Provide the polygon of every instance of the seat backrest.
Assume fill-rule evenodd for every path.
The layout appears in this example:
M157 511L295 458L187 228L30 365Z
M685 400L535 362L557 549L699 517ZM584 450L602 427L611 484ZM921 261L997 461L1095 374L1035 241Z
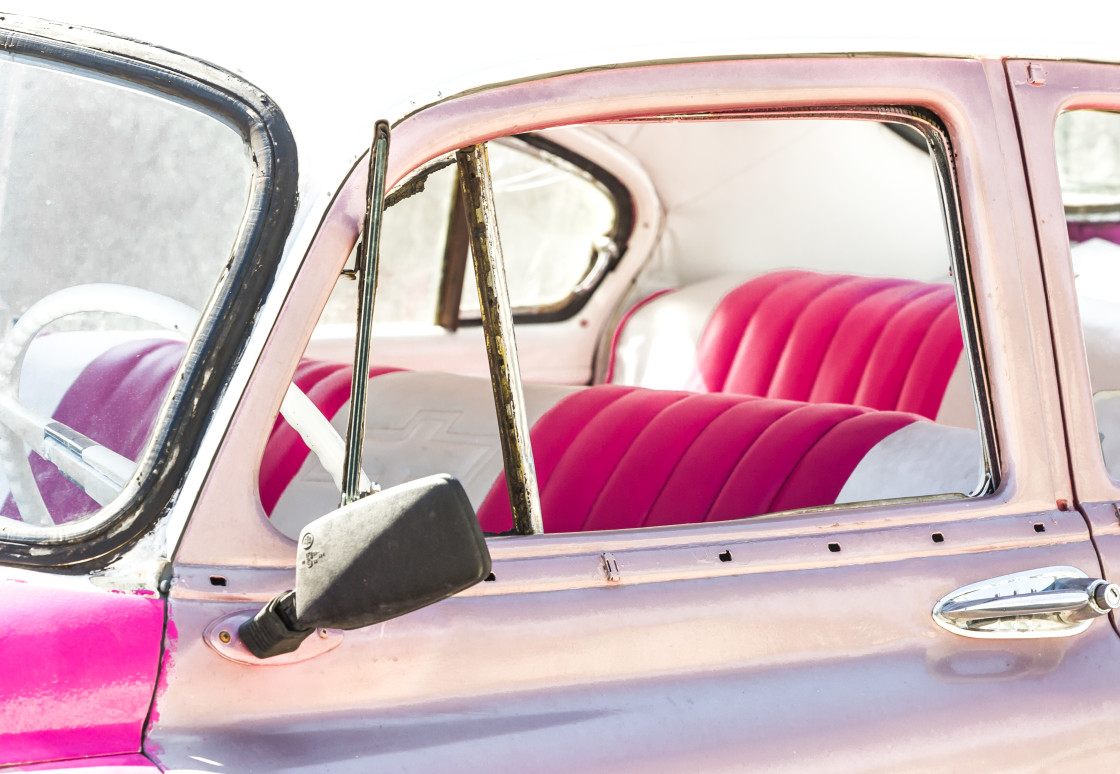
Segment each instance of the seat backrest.
M893 433L919 420L917 416L895 412L880 412L849 405L803 403L728 394L704 394L604 385L581 390L561 400L536 423L531 432L545 532L566 532L720 521L834 503L853 471L871 448ZM479 509L479 519L485 531L506 532L513 525L503 475L499 477Z
M963 348L953 288L948 284L787 270L747 279L719 278L651 298L624 319L615 337L608 382L681 388L703 392L724 392L820 403L844 403L935 418ZM673 386L664 380L675 373L679 383Z
M495 414L493 393L489 379L441 373L401 371L370 378L362 464L371 479L386 488L432 474L447 473L459 479L475 509L480 505L502 468L502 455ZM268 508L273 524L285 534L295 537L308 520L337 506L338 494L336 485L314 458L304 454L293 477L288 479L273 508ZM527 384L522 386L531 425L565 396L582 389L578 386ZM345 401L330 417L337 431L345 432L349 394L347 387ZM282 448L271 439L264 455L283 454ZM331 407L320 404L314 391L308 394L325 411ZM264 465L262 460L262 502L264 498Z
M286 491L309 456L310 450L301 437L281 416L277 418L267 443L259 474L260 496L265 512L271 515L282 494ZM352 369L349 364L303 359L297 367L293 382L328 419L335 417L350 398ZM369 372L370 378L401 370L396 368L372 366ZM339 434L344 436L345 429Z
M971 491L977 480L976 432L936 425L914 415L842 405L773 400L730 394L701 394L610 385L587 387L527 384L524 388L546 532L579 531L716 521L838 502ZM483 378L403 371L371 379L362 466L384 488L440 472L461 480L486 532L503 532L512 528L490 382ZM336 506L338 490L314 460L307 457L271 512L272 523L287 535L297 535L307 520ZM344 405L331 420L340 429L347 419Z

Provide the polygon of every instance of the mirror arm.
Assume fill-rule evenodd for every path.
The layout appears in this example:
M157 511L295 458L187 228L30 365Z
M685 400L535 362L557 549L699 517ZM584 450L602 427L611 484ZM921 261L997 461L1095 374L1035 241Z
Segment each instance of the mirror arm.
M238 630L239 637L251 653L259 659L265 659L295 651L306 638L314 631L314 627L300 628L296 623L296 599L294 591L289 590L275 597L253 617L243 622Z

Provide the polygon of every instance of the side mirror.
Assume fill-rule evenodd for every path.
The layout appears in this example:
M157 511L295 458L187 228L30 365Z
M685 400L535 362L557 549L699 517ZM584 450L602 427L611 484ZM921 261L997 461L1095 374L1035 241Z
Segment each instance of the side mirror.
M491 560L477 518L460 483L449 475L436 475L408 483L363 498L315 520L300 532L297 553L296 588L272 599L256 616L240 625L239 636L251 653L261 659L292 652L316 628L356 629L394 618L448 597L484 579L491 571Z

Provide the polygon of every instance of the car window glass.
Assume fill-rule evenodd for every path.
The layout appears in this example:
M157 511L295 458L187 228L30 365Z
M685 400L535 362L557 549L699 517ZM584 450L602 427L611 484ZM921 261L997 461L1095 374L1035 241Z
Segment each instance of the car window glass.
M605 258L614 257L611 236L617 219L616 204L607 188L586 172L552 154L511 137L489 145L496 205L501 212L501 236L512 304L524 316L562 309L592 271L601 252ZM416 177L408 194L392 196L385 216L380 245L379 291L374 320L379 323L436 323L441 271L447 250L454 191L457 181L455 167L442 159ZM323 323L351 323L357 284L341 278L321 319ZM466 276L461 296L460 319L478 320L478 299L467 245Z
M422 187L413 195L402 197L386 210L381 232L378 283L383 290L377 294L374 315L375 322L432 324L435 319L435 310L449 214L457 181L454 166L441 163L417 178ZM320 324L354 325L358 282L344 275L337 283L320 319ZM347 265L354 266L353 250Z
M1055 125L1055 143L1080 315L1082 324L1095 411L1103 456L1112 479L1120 481L1120 343L1116 340L1115 325L1120 313L1120 145L1120 114L1093 110L1076 110L1060 114Z
M936 154L873 121L739 120L589 126L643 161L665 207L664 227L645 273L610 329L596 332L612 361L600 384L524 384L546 532L634 528L735 519L816 507L938 495L962 497L989 491L995 483L977 427L977 389L971 382L964 339L977 335L972 320L963 329L959 298L969 292L958 227L945 222L955 214L955 194L930 161L949 158L934 124L927 125ZM386 487L435 473L450 473L462 482L487 532L501 533L511 527L490 380L449 372L446 357L436 356L421 370L400 370L374 338L363 459L371 479ZM272 434L261 465L260 498L274 525L291 537L312 518L337 506L337 487L313 454L282 426ZM322 401L340 434L346 429L348 382L329 387L326 378L347 366L304 359L295 379L309 393L335 391L335 399ZM499 197L495 209L504 244L507 214ZM522 359L551 353L518 348Z
M0 61L0 270L5 278L0 290L2 410L0 417L0 513L4 520L48 526L80 520L112 500L133 471L199 316L230 257L245 214L252 175L245 138L229 125L180 102L113 79L17 57Z
M530 311L561 305L590 271L598 249L604 249L616 216L613 202L606 191L576 169L552 159L543 151L493 144L489 149L495 204L498 211L503 254L507 264L511 302L516 308ZM464 317L477 317L479 313L472 262L468 261L461 306Z

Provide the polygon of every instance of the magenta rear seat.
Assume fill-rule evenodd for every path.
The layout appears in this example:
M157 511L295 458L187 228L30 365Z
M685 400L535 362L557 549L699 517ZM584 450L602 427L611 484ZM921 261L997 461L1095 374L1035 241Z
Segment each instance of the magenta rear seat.
M920 419L912 414L874 411L849 405L813 404L726 394L698 394L606 385L586 389L564 398L535 424L531 433L546 532L569 532L731 520L765 513L834 503L844 484L865 454L886 436ZM479 510L481 526L488 532L508 532L513 524L503 476L498 478Z
M656 341L673 333L688 316L701 316L698 337L684 362L668 364L691 376L678 386L702 392L724 392L820 403L840 403L913 413L935 419L963 347L953 288L948 284L788 270L775 272L699 294L686 289L653 295L625 317L615 338L608 382L667 387L620 373L617 362L632 345L631 360L682 356L659 347ZM630 371L640 374L651 370L631 362ZM672 313L658 318L667 307Z

